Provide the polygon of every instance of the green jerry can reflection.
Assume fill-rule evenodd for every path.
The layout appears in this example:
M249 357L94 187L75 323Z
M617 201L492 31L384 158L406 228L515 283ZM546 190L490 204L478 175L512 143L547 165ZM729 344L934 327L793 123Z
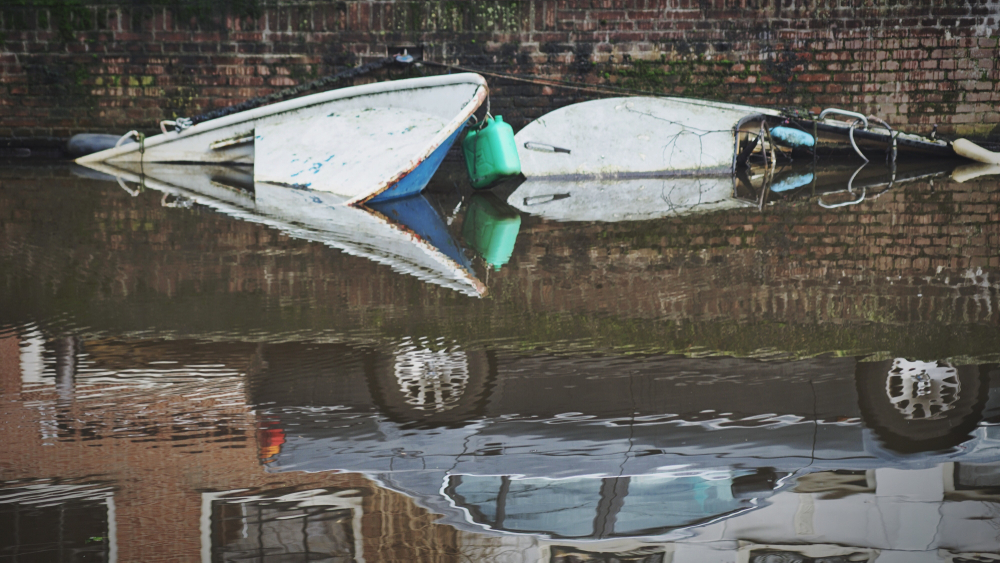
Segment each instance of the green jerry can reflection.
M463 237L468 245L475 249L482 256L486 263L498 270L510 260L521 222L521 217L517 211L491 193L477 193L472 195L472 199L465 216L463 227Z
M482 126L470 130L463 141L462 147L467 169L472 186L477 189L486 188L503 178L519 174L521 169L512 127L503 121L502 116L488 116Z

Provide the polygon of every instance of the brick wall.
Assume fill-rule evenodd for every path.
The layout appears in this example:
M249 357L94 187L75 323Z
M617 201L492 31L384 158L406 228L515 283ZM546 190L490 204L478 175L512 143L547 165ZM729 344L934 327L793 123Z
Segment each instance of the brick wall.
M0 10L0 139L59 139L80 132L121 132L138 126L152 132L157 121L228 105L385 56L395 46L421 50L426 61L463 65L491 72L538 76L580 84L611 85L650 92L813 109L836 105L882 116L893 124L918 133L938 124L940 133L985 136L998 133L1000 2L993 0L498 0L482 2L398 1L229 0L207 4L137 0L132 2L54 0L41 7L29 2L6 2ZM599 95L591 91L537 85L490 76L494 108L517 127L553 108ZM404 71L382 71L360 80L380 80L411 74L443 72L438 66Z

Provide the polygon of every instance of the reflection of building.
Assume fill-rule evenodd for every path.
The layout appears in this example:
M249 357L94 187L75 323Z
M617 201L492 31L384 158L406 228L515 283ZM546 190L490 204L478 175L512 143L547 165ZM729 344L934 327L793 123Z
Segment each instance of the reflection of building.
M1000 442L993 426L958 428L957 450L916 455L898 455L860 422L866 416L857 396L859 365L852 357L763 362L730 358L517 355L463 348L451 342L413 339L396 345L299 343L267 344L49 339L34 333L0 339L1 424L10 429L9 456L0 461L0 518L27 518L62 532L57 545L104 554L110 560L228 559L324 552L333 560L513 560L518 561L769 562L779 557L832 561L944 561L956 554L980 551L995 554ZM945 411L976 417L992 416L995 401L987 401L994 372L960 367L962 393L976 388L977 400ZM59 524L67 514L80 514L89 524ZM7 543L22 546L36 539L20 533Z
M406 560L452 561L454 530L434 523L436 518L407 497L376 486L359 474L267 474L260 465L255 437L256 419L245 399L245 374L256 369L257 345L236 343L46 339L40 333L8 334L0 339L0 427L5 428L4 451L0 464L0 559L27 560L29 550L37 560L60 561L92 556L105 561L223 561L244 554L329 554L334 560L373 561Z
M828 561L920 560L987 548L990 524L966 528L954 522L990 518L997 505L996 461L1000 461L1000 434L978 422L997 413L997 373L989 367L927 364L928 371L940 367L942 386L914 371L911 392L929 389L948 405L907 432L910 410L899 407L898 361L858 363L853 357L764 362L732 358L524 355L466 350L462 388L477 390L448 403L407 401L406 388L432 386L440 375L430 362L399 380L395 367L418 349L429 355L460 350L455 344L422 342L389 348L285 345L260 352L268 368L253 377L256 400L278 400L261 412L274 427L287 429L278 452L266 460L274 472L359 470L439 513L458 530L459 549L487 560L516 551L530 561L612 560L657 561L806 561L826 556ZM306 374L291 365L337 366L337 388L368 389L370 394L339 395L326 405L316 390L332 386L321 368ZM858 395L871 387L880 389L881 397ZM927 451L926 444L945 446L943 451ZM310 389L299 397L289 389ZM935 539L920 545L915 536ZM892 415L901 421L884 427Z

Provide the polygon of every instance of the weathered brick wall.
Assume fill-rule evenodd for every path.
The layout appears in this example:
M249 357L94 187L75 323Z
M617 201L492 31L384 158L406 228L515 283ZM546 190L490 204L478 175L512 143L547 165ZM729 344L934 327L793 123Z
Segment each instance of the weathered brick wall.
M775 106L846 107L880 116L909 130L927 132L936 124L942 133L981 136L993 135L1000 120L1000 71L997 67L1000 3L995 0L497 0L483 2L411 1L230 0L214 3L151 1L52 0L44 3L6 2L0 9L0 138L63 138L78 132L121 132L138 126L153 131L158 120L228 105L385 56L394 47L419 48L427 61L462 65L491 72L539 76L572 83L616 86L655 93L693 96ZM599 95L592 91L531 84L488 75L493 91L493 107L517 127L555 107ZM393 78L408 71L382 71L362 80ZM426 66L408 73L442 73L440 67Z

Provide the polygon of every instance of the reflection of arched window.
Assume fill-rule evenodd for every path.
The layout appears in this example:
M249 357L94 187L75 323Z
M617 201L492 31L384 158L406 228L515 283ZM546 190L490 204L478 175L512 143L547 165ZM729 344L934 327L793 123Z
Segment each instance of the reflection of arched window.
M469 362L464 351L449 349L435 350L428 347L425 342L414 342L407 338L402 343L395 356L394 372L397 383L406 403L418 410L433 412L444 412L457 406L469 382Z
M675 528L690 526L750 507L750 501L733 495L733 479L753 472L727 470L694 474L664 474L612 478L520 479L503 476L450 476L446 492L457 505L467 510L475 522L493 529L566 538L602 538L659 534Z

